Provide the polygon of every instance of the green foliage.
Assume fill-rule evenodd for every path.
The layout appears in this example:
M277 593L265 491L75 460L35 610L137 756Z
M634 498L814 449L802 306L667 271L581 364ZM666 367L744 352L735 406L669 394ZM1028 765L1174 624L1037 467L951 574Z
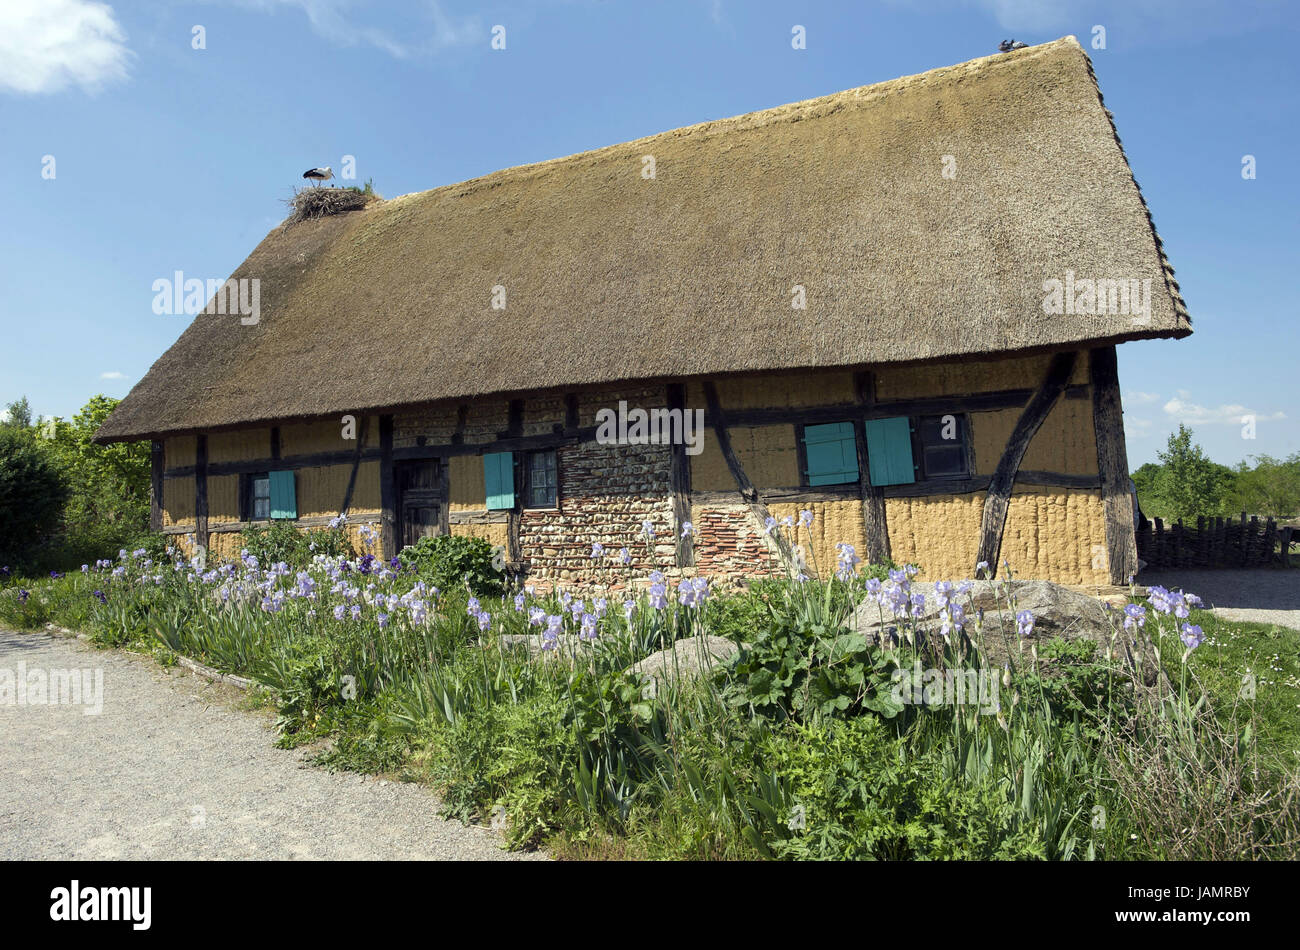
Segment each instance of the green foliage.
M865 590L858 582L765 582L734 598L716 594L702 606L651 607L643 594L630 622L613 603L594 642L576 642L539 657L501 645L497 634L536 631L510 600L489 601L486 628L467 611L469 592L452 576L436 606L428 586L433 565L380 578L336 565L312 564L305 579L235 566L236 576L207 583L130 552L118 567L34 583L21 601L14 582L0 582L0 624L56 622L90 630L98 643L153 648L163 662L179 654L252 679L273 698L284 746L332 740L316 760L330 767L396 774L436 783L451 814L493 822L513 848L548 842L590 855L709 859L1050 859L1293 855L1299 788L1291 774L1295 731L1295 634L1250 629L1223 648L1239 627L1194 616L1213 635L1188 659L1168 618L1153 613L1142 636L1154 635L1169 677L1141 693L1088 644L1053 641L1017 656L993 701L904 706L890 688L918 659L927 669L981 669L979 632L946 640L927 622L898 619L898 640L880 648L849 631L848 617ZM751 646L734 662L696 680L651 680L626 670L685 631L722 634ZM1232 709L1244 666L1260 672L1259 698ZM1256 755L1254 731L1266 727L1275 734L1274 756ZM550 614L569 614L555 595L522 599ZM263 566L287 557L267 546Z
M49 494L49 502L58 502L57 522L40 536L25 538L21 555L30 570L71 569L114 554L122 547L137 549L148 535L150 476L150 449L147 442L94 445L91 439L119 401L97 394L68 421L55 417L42 419L38 425L29 428L31 415L25 399L9 406L10 423L5 428L32 436L66 488L61 494Z
M1225 513L1224 501L1235 479L1232 470L1207 458L1200 446L1192 441L1193 432L1181 423L1177 432L1170 435L1165 450L1158 452L1159 464L1148 463L1132 474L1138 493L1140 507L1149 518L1159 517L1168 521L1180 519L1194 522L1197 516L1216 516Z
M822 584L802 583L764 600L768 616L757 627L750 647L742 649L733 666L726 700L732 705L766 717L808 719L823 715L844 715L869 710L890 718L898 714L902 706L892 698L892 681L899 667L897 653L868 643L862 634L851 631L848 624L855 600L841 581L833 580Z
M27 429L32 426L32 415L28 399L25 395L7 405L3 424L14 428Z
M423 538L402 550L399 557L404 567L419 574L441 590L462 589L467 588L474 596L496 596L503 592L505 586L503 573L494 566L496 555L488 541L482 538L452 535Z
M355 553L343 527L301 530L291 521L276 520L264 525L251 525L241 531L241 546L252 556L264 567L283 562L296 569L305 568L316 555L335 557L350 557Z
M1222 512L1222 497L1231 475L1225 467L1209 460L1200 447L1192 442L1192 432L1180 423L1178 432L1170 436L1165 450L1157 454L1164 469L1157 484L1157 496L1172 518L1193 519L1199 515L1215 515Z
M1235 470L1224 506L1228 512L1246 511L1256 515L1281 519L1293 518L1300 514L1300 451L1283 460L1264 455L1254 456L1255 465L1252 469L1243 460Z
M32 550L45 541L55 529L68 492L67 483L59 470L57 460L45 445L39 443L32 430L9 425L0 426L0 565L28 559Z
M790 724L771 735L763 750L764 765L786 786L788 804L780 827L772 828L772 855L797 859L957 859L962 860L1044 858L1046 845L1017 818L1015 801L989 779L968 783L946 774L936 748L916 748L872 716L828 720L818 725Z
M1132 709L1131 693L1125 680L1117 677L1112 669L1097 657L1097 643L1086 639L1071 641L1060 638L1054 638L1039 648L1039 665L1016 674L1015 683L1017 689L1026 693L1037 693L1045 699L1053 714L1061 723L1080 722L1091 737L1099 735L1099 722L1122 722L1130 717Z

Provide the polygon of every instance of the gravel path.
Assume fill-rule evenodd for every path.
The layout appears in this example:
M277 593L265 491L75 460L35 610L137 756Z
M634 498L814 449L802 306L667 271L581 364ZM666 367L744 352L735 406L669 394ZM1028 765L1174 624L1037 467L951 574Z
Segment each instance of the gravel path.
M16 671L22 661L28 670L103 670L102 714L88 716L80 705L0 705L0 859L514 859L542 857L507 853L494 831L436 817L437 798L424 787L347 773L334 774L304 764L304 752L275 749L269 713L233 708L243 693L181 671L165 670L149 659L96 648L75 639L0 631L0 670Z
M1215 614L1229 620L1274 624L1300 629L1300 570L1262 569L1144 571L1138 576L1138 583L1144 586L1161 585L1171 589L1180 587L1203 598L1207 606L1212 606Z

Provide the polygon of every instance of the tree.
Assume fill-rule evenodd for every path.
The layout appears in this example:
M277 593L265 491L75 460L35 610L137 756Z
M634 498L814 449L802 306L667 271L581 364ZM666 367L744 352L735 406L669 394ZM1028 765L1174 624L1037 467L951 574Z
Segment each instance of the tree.
M115 536L131 536L147 529L150 485L150 446L144 442L97 445L90 440L120 401L100 394L93 397L68 421L56 419L53 428L53 449L68 476L71 494L65 517L66 533L95 535L106 531Z
M32 430L14 425L0 426L0 562L8 564L40 546L57 526L68 492L56 460L48 447L38 442Z
M1149 461L1130 474L1136 488L1139 507L1144 515L1149 518L1156 517L1166 517L1158 495L1160 479L1163 472L1162 466Z
M1232 470L1208 459L1201 448L1192 441L1193 432L1180 422L1177 433L1170 434L1165 450L1157 453L1162 467L1155 481L1156 508L1164 518L1193 520L1200 515L1216 515L1224 512L1224 497L1231 487L1234 476Z
M1281 461L1266 455L1254 456L1255 466L1251 469L1244 460L1238 466L1234 476L1232 489L1227 500L1230 512L1246 511L1256 515L1281 519L1289 518L1300 513L1300 451Z
M7 405L5 424L12 427L23 429L31 428L31 411L29 401L25 395Z

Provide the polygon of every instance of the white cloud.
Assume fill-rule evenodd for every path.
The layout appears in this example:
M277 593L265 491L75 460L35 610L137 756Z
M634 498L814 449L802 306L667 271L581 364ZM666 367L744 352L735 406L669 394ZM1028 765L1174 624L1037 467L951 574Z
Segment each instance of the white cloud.
M453 17L445 12L439 0L431 0L424 9L423 23L403 24L398 37L388 30L356 24L348 14L354 0L235 0L239 5L264 10L289 7L302 9L313 31L335 45L347 47L362 45L372 46L396 58L407 58L450 47L489 42L490 36L477 17Z
M1139 391L1133 391L1129 392L1125 392L1122 397L1122 402L1131 405L1143 405L1157 402L1160 398L1159 394Z
M100 378L107 380L119 380L127 378L124 373L117 371L109 371L101 373Z
M5 0L0 7L0 89L25 94L53 93L75 84L92 93L108 82L125 79L131 53L125 45L126 35L108 4L86 0Z
M1281 411L1270 414L1259 413L1239 404L1223 404L1214 408L1202 406L1190 401L1186 391L1180 391L1177 397L1166 402L1163 407L1164 412L1174 420L1191 426L1220 424L1241 425L1245 416L1253 416L1256 421L1274 421L1287 418Z

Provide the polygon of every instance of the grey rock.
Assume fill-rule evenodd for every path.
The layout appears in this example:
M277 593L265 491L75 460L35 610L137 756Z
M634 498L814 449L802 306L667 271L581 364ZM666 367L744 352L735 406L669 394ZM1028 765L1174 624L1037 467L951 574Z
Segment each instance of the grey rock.
M629 671L650 676L656 689L659 684L675 680L688 681L698 678L702 671L723 665L739 652L739 646L734 642L721 636L699 635L676 641L670 648L653 653L629 667Z
M1059 637L1070 640L1089 639L1098 644L1099 654L1112 645L1124 657L1122 610L1098 599L1051 582L1035 580L989 581L975 581L969 594L955 595L954 600L966 609L967 632L972 638L980 640L986 653L997 662L1003 662L1013 653L1034 643ZM852 628L874 642L897 638L899 623L888 610L883 610L873 601L867 601L858 607L851 621ZM926 600L919 621L922 628L934 628L939 621L939 609L932 584L915 584L914 591L925 595ZM1021 639L1017 634L1016 613L1028 610L1034 617L1033 632ZM1132 637L1127 637L1129 649L1133 649ZM1144 670L1144 679L1152 672Z

